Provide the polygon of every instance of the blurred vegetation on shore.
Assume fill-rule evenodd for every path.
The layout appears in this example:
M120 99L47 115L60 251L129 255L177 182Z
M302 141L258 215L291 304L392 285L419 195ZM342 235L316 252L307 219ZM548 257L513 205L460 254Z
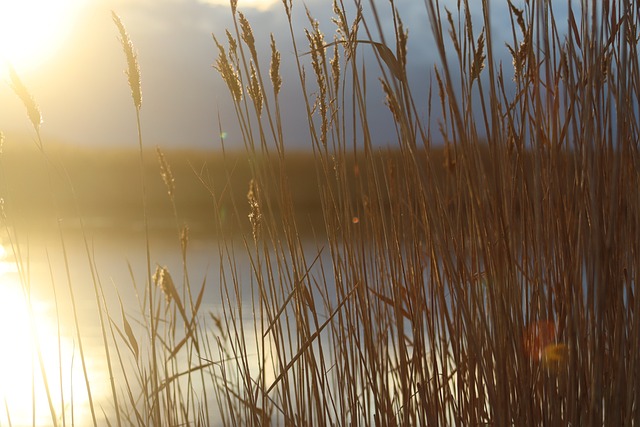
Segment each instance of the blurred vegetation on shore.
M22 225L32 228L46 228L58 220L64 228L79 227L79 218L83 220L85 227L94 231L121 232L142 231L142 205L138 151L134 148L86 147L55 145L45 149L47 160L25 141L6 146L1 156L0 192L5 212L12 218L19 218ZM232 234L250 228L244 209L248 215L247 194L253 166L243 151L223 151L171 148L161 150L171 170L176 188L174 194L179 220L193 231L211 237L219 235L217 216L225 228L224 232ZM323 223L318 175L319 166L313 153L300 150L287 153L285 162L287 180L301 233L322 233ZM158 160L158 148L148 148L145 153L145 169L150 225L157 231L174 232L176 224ZM441 147L417 153L417 161L425 164L424 180L437 180L441 186L456 169L455 154ZM403 174L400 151L380 148L374 156L380 176ZM362 153L353 153L344 158L351 180L348 184L351 195L361 194L360 168ZM480 152L488 171L493 170L491 156L487 147ZM351 200L357 208L353 213L354 219L361 220L363 200ZM450 199L449 204L452 215L466 209ZM567 184L572 178L572 166L566 170ZM277 159L262 158L257 161L276 163ZM277 187L280 183L274 178L268 185ZM562 160L569 166L573 160L566 158ZM48 168L46 162L51 162L55 168Z

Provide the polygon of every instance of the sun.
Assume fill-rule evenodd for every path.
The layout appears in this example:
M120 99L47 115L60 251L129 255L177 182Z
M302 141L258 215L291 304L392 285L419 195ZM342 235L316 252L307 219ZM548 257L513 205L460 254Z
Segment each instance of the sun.
M0 425L4 425L7 420L11 420L8 424L45 426L52 425L52 418L59 419L64 416L78 420L88 421L88 396L84 387L84 379L80 364L77 360L77 347L68 337L59 334L55 320L49 314L48 303L34 299L27 303L23 287L17 279L17 265L10 258L0 243L0 403ZM50 401L53 408L53 416L49 405Z
M26 72L37 68L54 55L62 45L70 31L76 14L87 0L0 0L0 61L10 64L20 71Z

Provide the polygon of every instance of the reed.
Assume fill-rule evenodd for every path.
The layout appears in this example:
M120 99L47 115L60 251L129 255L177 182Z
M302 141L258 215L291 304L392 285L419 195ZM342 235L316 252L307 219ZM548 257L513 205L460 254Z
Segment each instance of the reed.
M293 49L298 61L300 88L306 100L310 143L317 161L316 171L324 221L311 252L302 240L283 160L286 156L281 134L271 134L261 110L280 111L278 91L285 83L273 69L280 56L272 54L271 91L256 89L258 64L250 25L242 14L232 13L238 38L228 34L228 52L220 43L218 69L229 86L253 171L247 211L255 233L244 244L253 264L251 302L255 316L256 356L247 350L243 329L229 328L228 335L237 343L231 368L241 377L233 389L226 383L227 423L261 424L267 418L294 425L360 424L364 425L607 424L638 424L637 379L637 191L637 90L638 65L636 49L638 14L629 2L612 5L588 2L568 8L566 22L558 22L554 4L547 2L508 3L511 35L504 49L492 34L490 4L483 5L480 29L473 25L469 1L460 2L452 12L433 0L425 2L440 60L434 68L436 103L429 98L428 119L418 108L406 70L408 34L394 6L359 5L349 22L343 1L333 2L337 38L328 42L309 12L308 48L299 49L291 20L293 4L285 1ZM398 138L395 147L374 150L374 129L367 112L371 74L377 77ZM234 278L222 294L228 316L239 316L246 301L237 295L238 284ZM394 39L385 41L380 15L392 16ZM440 140L446 149L445 169L430 152ZM501 49L512 56L512 69L499 61ZM355 66L374 55L379 68ZM237 95L245 86L253 105ZM231 261L235 248L221 246ZM348 161L350 152L358 153L354 165ZM258 206L261 232L255 234ZM274 93L256 102L258 93ZM278 153L276 161L258 161ZM307 60L314 79L304 72ZM246 367L258 363L257 375Z
M291 46L278 47L272 34L266 59L258 50L252 24L231 0L231 29L213 41L218 52L214 67L227 86L244 142L241 160L223 146L222 178L210 184L205 173L196 175L210 193L217 247L220 313L205 310L207 280L193 284L188 265L189 228L181 222L179 177L173 174L168 156L158 149L159 170L171 207L182 266L180 274L158 263L153 275L140 111L141 77L135 49L119 16L113 15L127 61L127 75L137 118L147 269L144 281L131 274L139 311L132 315L122 302L109 305L85 236L86 252L94 274L95 303L104 315L101 332L111 378L111 396L100 405L109 424L152 425L639 425L640 300L636 293L640 251L638 116L640 64L637 48L640 14L631 1L569 3L564 17L552 1L507 2L510 34L505 47L492 26L494 2L482 2L482 16L473 17L469 0L449 4L453 11L432 0L424 2L439 60L433 67L428 99L418 99L407 68L415 53L409 49L410 34L392 1L383 7L373 1L350 8L341 0L332 2L336 35L329 40L307 10L306 47L299 46L293 18L298 3L282 0L288 18ZM283 86L298 84L306 108L314 187L322 221L309 223L299 214L302 202L292 174L280 99ZM381 147L369 108L372 102L384 103L397 137L393 146ZM42 148L34 101L17 78L13 84L26 107ZM293 52L299 81L286 81L281 74L284 52ZM242 160L249 170L241 200L230 196ZM49 398L53 424L64 412ZM231 202L231 215L222 216L223 200ZM391 34L383 26L383 14L394 25ZM93 424L100 422L92 402ZM507 54L511 65L499 61Z

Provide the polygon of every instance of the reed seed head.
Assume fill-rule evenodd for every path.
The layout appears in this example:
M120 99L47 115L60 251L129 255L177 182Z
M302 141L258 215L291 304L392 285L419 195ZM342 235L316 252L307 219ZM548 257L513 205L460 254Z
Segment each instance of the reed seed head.
M249 49L251 53L253 59L256 60L257 58L257 53L255 44L255 40L252 29L247 19L244 14L240 12L238 15L239 16L241 31L241 36L243 40Z
M396 123L399 123L401 119L401 111L400 106L392 90L386 81L382 79L380 79L385 97L385 103L388 107L391 112Z
M524 20L524 13L522 9L519 9L513 5L512 1L508 0L508 4L511 12L512 13L516 16L516 21L519 27L523 34L526 34L526 28Z
M263 104L263 97L261 87L258 79L256 69L252 60L250 63L250 83L247 88L247 92L249 96L253 101L258 117L262 116L261 115Z
M186 226L183 226L180 232L180 241L181 247L183 254L186 253L187 248L189 239L189 227L185 225Z
M403 73L406 68L407 60L408 29L406 31L398 14L397 48L396 51L399 66Z
M242 94L243 92L239 77L233 65L231 64L224 48L218 41L215 36L212 37L218 48L219 52L218 58L213 66L219 73L227 85L235 102L240 102L242 99Z
M447 17L447 21L449 26L449 35L453 44L455 50L458 57L461 57L462 53L459 41L458 42L458 37L455 24L454 23L452 14L446 7L445 9Z
M235 38L234 38L229 30L226 30L226 34L228 42L228 49L229 55L231 59L236 59L237 57L237 42Z
M249 220L251 224L254 241L258 240L260 234L262 219L262 214L259 201L259 188L256 179L251 179L249 186L249 190L247 194L247 197L250 208L250 212L248 216Z
M177 293L174 282L168 269L166 266L162 267L160 265L156 265L156 270L152 277L155 286L159 287L164 294L166 303L168 304L172 301L173 295Z
M141 109L142 101L141 78L140 69L135 50L132 42L121 19L116 13L112 11L112 18L119 31L120 39L127 61L127 69L126 73L131 91L134 104L137 110Z
M479 78L481 72L484 68L484 63L486 56L484 52L484 45L485 41L484 36L484 29L480 34L477 41L476 48L474 54L474 58L472 63L470 79L472 84L474 80Z
M507 45L508 50L509 50L512 57L512 62L514 69L514 76L513 80L518 81L525 73L527 63L527 59L529 58L530 37L529 32L525 33L523 41L520 44L517 49L513 49L511 46Z
M9 69L11 84L13 90L23 103L26 108L28 117L36 131L38 132L43 121L40 109L32 96L26 87L22 82L14 68L9 65Z
M282 2L284 6L286 14L289 20L291 20L292 1L293 0L282 0Z
M334 96L337 96L340 86L340 62L338 44L334 45L334 54L330 61L331 69L332 69L333 85Z
M171 168L165 157L163 152L157 146L157 151L158 159L160 167L161 176L165 184L169 196L172 201L174 200L175 186L175 180L171 170Z
M323 34L320 30L318 21L313 19L307 9L307 15L313 29L313 33L305 29L305 33L309 42L311 57L312 55L312 65L318 86L318 93L316 99L316 104L318 108L321 119L321 141L324 146L327 146L328 124L328 109L326 97L327 93L327 84L325 72L326 66L326 48Z
M280 73L280 67L281 59L280 52L277 50L275 40L273 34L271 34L271 56L270 73L270 77L275 94L278 95L282 85L282 79Z

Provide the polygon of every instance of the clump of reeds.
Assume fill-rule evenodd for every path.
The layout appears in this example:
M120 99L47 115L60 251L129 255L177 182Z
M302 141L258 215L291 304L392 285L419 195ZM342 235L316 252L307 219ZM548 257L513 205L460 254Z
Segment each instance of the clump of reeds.
M258 425L269 406L272 418L293 424L431 425L454 424L637 424L640 420L637 391L639 357L636 276L638 271L637 158L637 91L639 66L635 56L639 16L629 1L611 5L588 2L567 10L567 23L558 23L555 4L544 2L507 3L512 35L505 46L494 38L495 22L485 5L479 29L473 25L470 4L464 0L452 11L441 8L438 2L425 2L441 62L434 67L436 103L429 100L427 121L405 70L413 52L407 50L408 34L397 11L370 4L367 20L359 8L352 24L341 1L333 4L338 38L329 43L309 13L308 48L300 49L291 25L291 39L306 105L324 221L312 252L298 236L299 224L283 166L277 162L258 162L275 146L282 153L280 133L259 145L251 138L268 135L270 123L260 120L262 108L279 112L278 92L283 82L271 68L270 79L276 96L256 102L262 82L253 36L248 38L246 17L233 13L236 37L227 32L230 53L250 49L250 60L241 55L226 56L223 45L217 68L228 83L256 179L260 182L262 233L247 249L253 261L251 303L256 317L257 359L242 345L236 346L237 363L227 363L242 373L236 388L226 390L228 423L238 420ZM388 156L373 153L375 128L366 111L375 94L367 83L376 75L398 137ZM234 278L223 293L228 313L242 312ZM393 18L395 40L390 43L379 19L384 13ZM258 120L253 120L237 91L247 86ZM247 331L233 327L226 332L241 344ZM512 57L512 70L500 62L501 48ZM312 86L302 63L308 57L315 80ZM445 165L434 153L439 142L445 147ZM354 166L345 155L351 148L358 156ZM281 61L272 42L272 65ZM273 371L275 380L265 381L264 371ZM290 25L292 4L284 2ZM258 362L255 376L245 367ZM229 244L220 247L231 256L234 250ZM324 52L333 46L332 60ZM353 143L361 134L363 146ZM373 54L380 68L371 65Z

